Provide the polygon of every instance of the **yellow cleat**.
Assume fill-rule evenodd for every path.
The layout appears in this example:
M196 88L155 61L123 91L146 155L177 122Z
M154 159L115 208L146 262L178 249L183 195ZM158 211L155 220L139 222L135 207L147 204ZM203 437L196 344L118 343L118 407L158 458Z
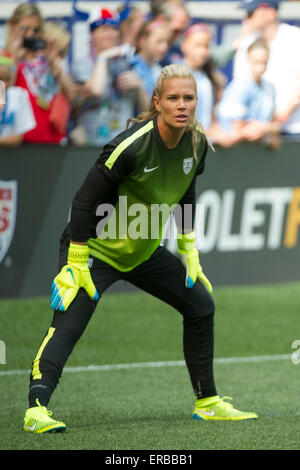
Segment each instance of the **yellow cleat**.
M37 406L27 409L24 420L24 425L23 429L28 432L36 433L59 432L65 432L66 426L63 422L57 421L51 418L52 412L48 410L45 406L41 406L37 399Z
M225 397L221 398L217 396L210 397L196 400L196 404L192 418L199 420L230 420L232 421L249 420L257 419L258 417L256 413L252 412L246 412L240 411L236 409L229 403L223 400L226 399L232 399L229 397Z

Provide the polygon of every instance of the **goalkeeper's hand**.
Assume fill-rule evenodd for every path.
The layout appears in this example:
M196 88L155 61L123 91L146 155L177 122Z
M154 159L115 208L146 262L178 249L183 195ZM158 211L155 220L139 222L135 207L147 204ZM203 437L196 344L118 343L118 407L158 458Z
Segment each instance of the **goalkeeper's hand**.
M200 281L209 292L212 293L213 289L211 284L203 272L199 260L199 256L197 248L196 250L195 237L195 232L192 232L188 234L178 234L177 238L178 252L181 261L186 270L185 284L187 288L192 288L198 278Z
M71 242L69 248L67 265L62 268L60 272L55 278L52 284L51 290L52 294L50 299L51 309L56 310L65 311L77 295L79 288L84 288L91 299L97 301L99 298L99 294L92 280L88 265L89 249L87 245L76 244Z

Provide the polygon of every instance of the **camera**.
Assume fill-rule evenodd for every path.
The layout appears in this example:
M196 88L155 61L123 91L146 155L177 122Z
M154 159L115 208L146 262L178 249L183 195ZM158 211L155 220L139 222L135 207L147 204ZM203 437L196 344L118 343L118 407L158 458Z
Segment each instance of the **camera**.
M38 50L45 49L46 47L46 41L42 39L38 38L33 38L29 37L31 38L24 38L23 42L23 46L24 48L36 51Z

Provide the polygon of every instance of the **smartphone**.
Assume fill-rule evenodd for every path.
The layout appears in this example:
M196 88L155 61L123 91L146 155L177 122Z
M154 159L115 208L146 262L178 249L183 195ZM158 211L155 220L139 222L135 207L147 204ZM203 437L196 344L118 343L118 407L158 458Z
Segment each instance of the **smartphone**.
M23 42L23 46L24 48L36 51L38 50L45 49L46 47L46 41L42 39L38 38L33 38L29 37L31 38L24 38Z

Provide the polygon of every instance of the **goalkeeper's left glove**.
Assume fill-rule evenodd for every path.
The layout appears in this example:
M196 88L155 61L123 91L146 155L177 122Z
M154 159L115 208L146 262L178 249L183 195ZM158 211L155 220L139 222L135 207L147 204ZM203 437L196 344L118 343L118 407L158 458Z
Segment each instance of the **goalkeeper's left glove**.
M199 260L199 256L195 241L195 233L194 231L187 234L178 234L177 239L178 253L181 261L186 270L185 284L187 288L193 287L198 277L200 281L209 292L212 293L212 285L203 272Z

